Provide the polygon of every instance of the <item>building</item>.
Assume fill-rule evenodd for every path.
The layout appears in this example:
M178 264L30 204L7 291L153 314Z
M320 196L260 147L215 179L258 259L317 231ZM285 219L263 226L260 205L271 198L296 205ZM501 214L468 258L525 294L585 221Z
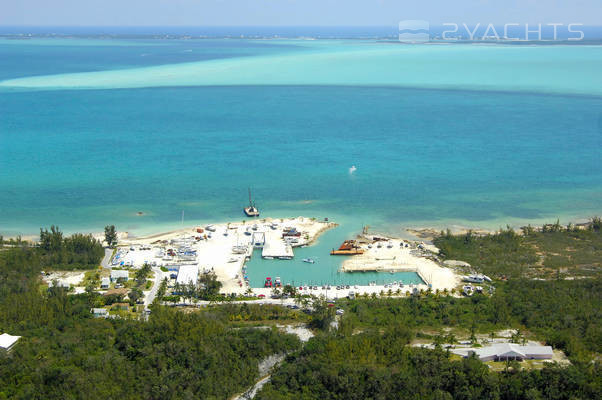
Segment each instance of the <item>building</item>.
M101 283L100 288L103 289L108 289L110 286L110 279L109 277L105 277L101 279Z
M129 310L129 303L114 303L111 309L114 310L120 310L125 311Z
M167 266L170 277L170 279L177 279L177 277L179 270L180 266L178 265L169 265L171 266Z
M126 270L113 270L115 269L111 270L111 274L110 278L111 282L115 282L119 279L122 279L126 281L129 279L129 272Z
M70 288L70 284L68 282L61 280L56 280L49 282L49 288L52 287L63 288L68 289Z
M106 318L108 316L108 312L107 309L103 308L93 308L89 311L93 314L94 317L102 317Z
M191 283L195 285L198 283L198 279L199 269L198 265L182 265L179 269L176 281L177 284L183 285L187 285Z
M487 347L471 349L468 352L468 356L474 354L482 361L502 361L511 360L522 361L528 359L552 359L553 355L553 351L551 346L531 345L522 346L514 343L499 343Z
M21 337L22 336L16 336L10 335L6 333L3 333L0 337L0 348L6 351L10 351L16 343Z

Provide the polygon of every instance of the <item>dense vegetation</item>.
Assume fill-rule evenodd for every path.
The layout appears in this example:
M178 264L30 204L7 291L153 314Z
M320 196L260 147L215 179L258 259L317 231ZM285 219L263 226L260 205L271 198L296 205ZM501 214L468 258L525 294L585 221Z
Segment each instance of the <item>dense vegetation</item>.
M312 339L302 351L288 357L286 361L271 377L271 382L266 385L256 398L261 400L298 399L304 400L317 399L418 399L423 400L472 399L476 400L491 399L593 399L602 396L600 365L588 364L565 368L553 365L540 370L519 370L517 363L512 363L506 371L501 373L490 372L487 366L474 358L452 361L448 353L442 350L427 350L407 346L411 335L407 328L393 325L380 332L373 330L354 335L346 334L331 334Z
M0 353L0 399L74 399L78 398L137 399L226 399L250 387L258 377L258 361L273 353L289 353L284 363L273 372L271 380L258 395L257 399L587 399L602 398L602 379L599 359L602 351L602 278L599 271L602 248L600 230L593 222L589 230L552 224L541 230L525 228L520 236L508 228L493 235L443 235L437 239L445 258L465 260L492 277L508 276L508 281L496 282L494 294L459 298L433 293L405 298L369 298L341 301L336 305L346 311L333 329L334 308L322 300L314 301L312 315L276 306L253 304L212 305L197 312L182 312L155 305L149 319L92 319L89 308L122 300L94 293L93 285L82 295L70 295L62 288L39 289L41 270L95 268L104 253L98 242L86 235L63 236L56 227L41 231L41 245L33 247L16 239L0 249L0 332L24 336L10 353ZM565 351L572 364L568 366L550 364L538 370L523 369L519 363L508 363L504 372L494 372L477 359L462 359L439 347L432 351L408 345L417 337L435 342L454 342L454 335L484 334L511 327ZM179 297L218 299L220 285L213 274L205 274L199 287L178 286ZM301 348L297 337L281 333L276 328L258 329L254 325L271 325L305 321L318 335ZM146 266L138 271L132 283L141 292L152 269ZM557 271L545 280L523 279L537 269ZM568 272L588 279L560 280ZM166 294L166 282L161 282L158 299Z
M0 399L64 399L87 398L154 399L187 398L223 399L246 388L257 378L259 361L267 355L297 349L300 343L295 336L281 334L274 330L236 329L230 326L226 316L208 312L187 314L156 306L148 321L125 319L91 319L90 309L99 298L96 294L68 295L61 287L42 292L38 289L41 269L49 267L46 250L21 245L0 251L0 331L23 337L10 353L0 353Z
M500 285L493 296L477 295L467 298L460 298L432 295L419 298L395 299L382 298L378 299L347 301L345 305L347 312L343 320L348 329L371 327L385 327L396 324L401 324L410 328L428 328L436 330L445 327L458 327L468 331L486 333L510 327L531 331L539 337L555 347L561 348L573 359L591 359L592 353L602 353L602 278L597 279L560 281L511 281Z
M528 226L522 228L522 235L509 228L503 229L494 234L476 235L470 231L463 235L454 235L449 231L441 233L433 242L441 250L440 254L445 258L465 261L469 263L478 271L496 277L507 277L511 278L528 277L556 278L564 275L579 276L590 276L599 274L602 260L602 231L600 218L596 217L584 228L571 225L564 227L558 223L545 225L539 230Z
M469 232L464 235L443 234L435 240L444 258L468 261L476 270L497 277L509 278L507 282L497 282L493 296L475 295L469 298L454 298L436 293L401 299L381 298L349 300L340 304L346 311L336 330L313 339L298 353L290 355L259 394L258 399L559 399L587 399L602 398L602 375L599 361L602 350L602 279L599 268L602 257L602 238L599 219L594 218L586 230L552 224L538 230L526 226L521 236L510 229L501 230L495 234L480 236ZM434 343L455 342L454 331L473 336L477 333L487 333L513 327L566 352L572 365L547 364L543 369L523 369L519 363L508 363L505 370L500 373L490 371L488 366L473 358L459 360L440 347L430 350L407 346L415 335L432 339ZM545 280L528 280L524 276L537 276L549 278ZM568 274L588 279L562 280Z
M54 269L90 269L98 266L104 254L104 250L100 242L95 239L90 235L74 234L65 238L59 228L52 225L50 231L44 229L40 229L40 240L39 245L36 250L42 258L43 264Z

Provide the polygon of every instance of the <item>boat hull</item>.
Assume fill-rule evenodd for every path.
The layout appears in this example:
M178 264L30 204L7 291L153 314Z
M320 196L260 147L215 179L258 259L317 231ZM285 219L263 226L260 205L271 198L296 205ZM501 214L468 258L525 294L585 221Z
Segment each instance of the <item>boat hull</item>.
M258 217L260 214L258 210L254 208L250 207L245 207L244 210L245 215L249 217Z

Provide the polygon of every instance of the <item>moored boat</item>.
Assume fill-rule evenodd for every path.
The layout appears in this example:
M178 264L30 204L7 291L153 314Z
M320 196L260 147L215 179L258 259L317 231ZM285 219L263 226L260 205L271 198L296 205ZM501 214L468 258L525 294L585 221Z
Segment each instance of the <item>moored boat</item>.
M250 187L248 191L249 195L249 206L244 208L244 213L249 217L258 217L260 214L258 209L255 205L255 204L252 200L251 192Z

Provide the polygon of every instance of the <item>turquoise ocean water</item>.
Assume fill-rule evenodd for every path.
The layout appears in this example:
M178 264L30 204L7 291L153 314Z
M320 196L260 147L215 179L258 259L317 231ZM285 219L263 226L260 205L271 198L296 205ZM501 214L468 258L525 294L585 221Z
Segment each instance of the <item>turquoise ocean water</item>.
M299 250L298 255L325 259L313 266L296 261L290 264L257 264L262 277L270 271L269 266L323 268L314 282L335 281L336 260L329 258L326 251L367 223L378 231L402 234L408 226L475 226L491 228L554 220L571 221L602 213L602 48L598 46L409 46L365 40L161 40L35 39L24 41L0 40L0 235L35 234L42 225L58 224L66 231L100 231L107 223L137 234L180 227L183 210L186 225L242 219L241 208L247 200L247 186L251 186L263 216L298 216L329 217L342 225L324 236L316 247Z

